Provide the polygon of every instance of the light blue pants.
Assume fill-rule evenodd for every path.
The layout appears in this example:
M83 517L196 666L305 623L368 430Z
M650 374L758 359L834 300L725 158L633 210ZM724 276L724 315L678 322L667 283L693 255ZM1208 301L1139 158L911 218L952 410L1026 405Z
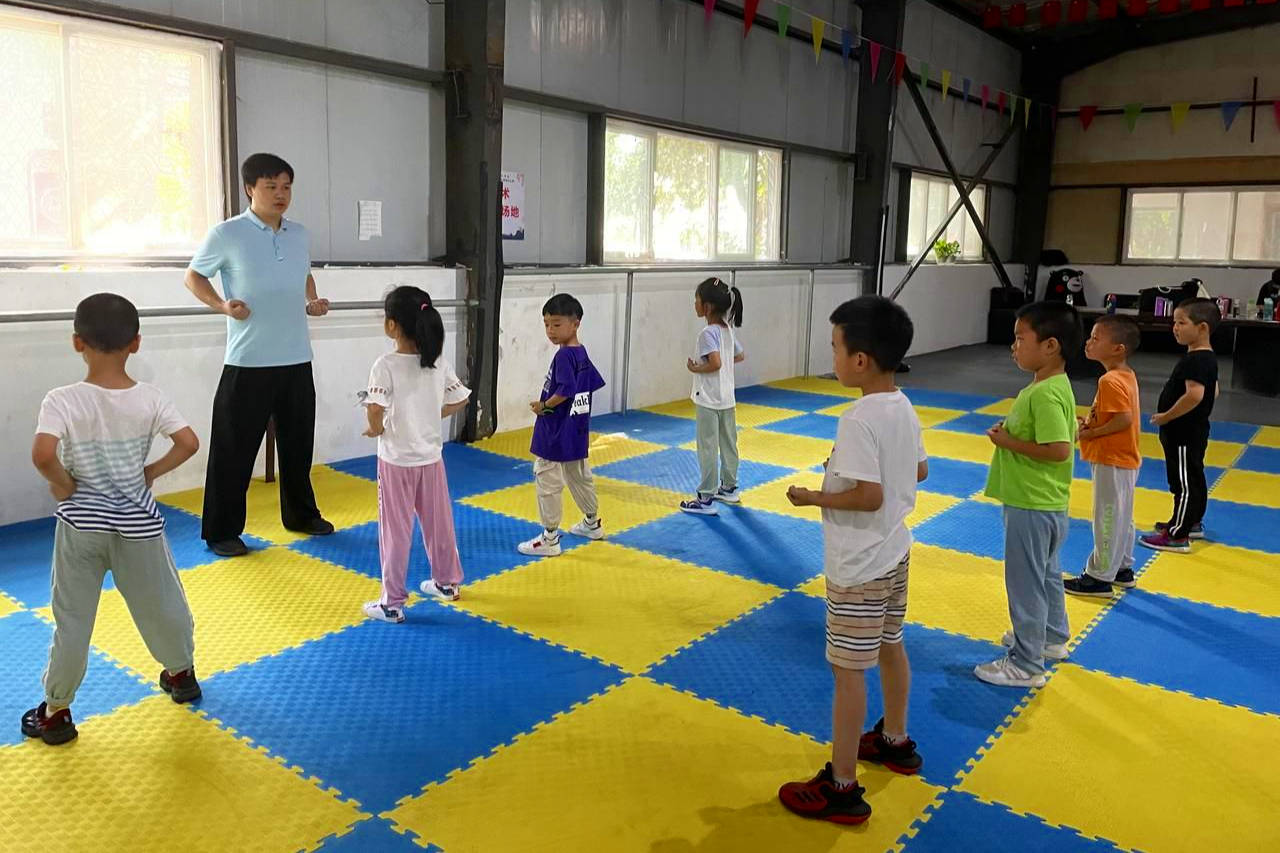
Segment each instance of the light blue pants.
M1068 532L1068 515L1066 511L1059 512L1024 510L1006 506L1004 510L1005 530L1005 577L1010 617L1014 635L1014 644L1009 654L1016 665L1026 673L1037 674L1044 672L1044 647L1046 643L1064 644L1070 639L1059 557Z

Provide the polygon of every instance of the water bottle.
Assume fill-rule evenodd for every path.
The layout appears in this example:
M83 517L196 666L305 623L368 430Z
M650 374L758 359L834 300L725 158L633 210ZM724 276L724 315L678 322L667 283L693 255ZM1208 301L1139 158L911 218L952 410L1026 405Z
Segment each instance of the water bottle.
M1273 299L1271 297L1267 297L1264 301L1262 319L1267 320L1273 320L1275 316L1274 305Z

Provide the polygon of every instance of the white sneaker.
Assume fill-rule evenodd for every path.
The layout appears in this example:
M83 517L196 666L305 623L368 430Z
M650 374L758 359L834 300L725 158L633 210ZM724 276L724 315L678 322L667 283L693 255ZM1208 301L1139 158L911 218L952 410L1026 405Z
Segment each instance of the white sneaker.
M737 487L727 489L722 487L712 496L714 500L728 504L737 505L741 504L741 490Z
M1020 687L1041 687L1047 682L1043 673L1033 675L1022 671L1007 655L989 663L976 666L973 673L981 680L987 683L999 686Z
M549 535L545 531L533 539L520 543L517 547L518 552L527 556L546 557L557 556L562 553L559 534Z
M378 601L372 601L364 604L362 608L366 616L373 619L390 623L403 623L405 619L403 612L399 609L386 607Z
M459 600L460 596L459 586L455 585L440 585L430 579L421 582L420 589L423 594L437 598L446 601L454 601Z
M709 496L704 498L699 495L690 500L682 501L679 505L680 510L687 513L713 516L719 514L713 498Z
M1046 643L1043 650L1043 655L1046 660L1057 661L1062 661L1068 659L1068 652L1066 644L1060 644ZM1002 644L1007 648L1012 648L1014 644L1014 635L1012 629L1005 632L1002 638Z
M605 536L602 522L598 517L593 527L585 518L574 526L568 531L571 535L596 541L603 540Z

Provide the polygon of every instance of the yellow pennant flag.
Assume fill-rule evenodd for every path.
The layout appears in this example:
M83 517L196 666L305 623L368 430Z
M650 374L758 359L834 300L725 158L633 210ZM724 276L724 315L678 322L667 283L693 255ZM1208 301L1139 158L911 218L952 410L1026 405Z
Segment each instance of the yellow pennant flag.
M1024 97L1023 99L1024 117L1024 128L1029 128L1030 110L1030 102L1028 98Z
M1179 130L1188 113L1191 106L1190 102L1176 102L1171 105L1171 118L1172 130L1175 134Z
M815 63L819 61L823 42L823 38L826 24L825 20L811 16L811 23L813 46L815 58Z
M942 93L942 103L945 103L947 96L948 96L952 74L950 70L943 69L941 77Z

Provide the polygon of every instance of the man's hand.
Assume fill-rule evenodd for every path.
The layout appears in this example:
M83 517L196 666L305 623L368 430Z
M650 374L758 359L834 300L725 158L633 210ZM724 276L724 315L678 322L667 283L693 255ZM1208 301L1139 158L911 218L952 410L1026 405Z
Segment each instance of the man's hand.
M328 313L330 306L329 300L325 298L317 298L307 302L306 307L306 312L309 316L318 317L324 316Z
M223 313L232 318L241 321L245 320L249 317L251 312L244 300L234 299L223 301L221 308Z
M1008 440L1010 437L1006 429L1003 420L989 429L986 434L993 445L1003 448L1008 446Z
M69 499L77 491L77 485L74 479L68 476L67 483L51 483L49 488L52 495L59 502Z

